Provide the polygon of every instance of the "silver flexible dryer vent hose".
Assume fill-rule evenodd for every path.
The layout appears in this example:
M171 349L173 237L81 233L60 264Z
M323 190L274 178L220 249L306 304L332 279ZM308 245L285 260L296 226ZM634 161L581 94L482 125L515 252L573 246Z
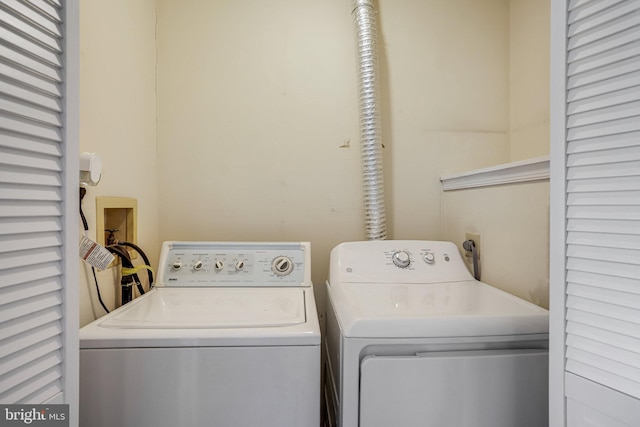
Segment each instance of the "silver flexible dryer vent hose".
M383 240L387 238L383 179L382 142L380 126L380 113L377 41L375 12L372 0L354 0L352 13L356 30L357 52L357 68L359 83L359 98L361 137L361 147L365 216L365 225L368 240Z

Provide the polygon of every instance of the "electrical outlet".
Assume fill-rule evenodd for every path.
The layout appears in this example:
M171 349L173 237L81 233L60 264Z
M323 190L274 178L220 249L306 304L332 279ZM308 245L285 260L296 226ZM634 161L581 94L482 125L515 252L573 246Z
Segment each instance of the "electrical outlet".
M478 253L478 258L480 258L481 252L481 238L480 233L476 232L467 232L466 235L465 240L473 240L475 244L477 255ZM465 256L470 258L472 256L471 251L465 251Z

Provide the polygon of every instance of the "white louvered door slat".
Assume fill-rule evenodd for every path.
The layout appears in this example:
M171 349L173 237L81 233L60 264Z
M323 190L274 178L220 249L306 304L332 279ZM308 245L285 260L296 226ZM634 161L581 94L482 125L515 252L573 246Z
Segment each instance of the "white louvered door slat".
M26 322L22 319L15 319L4 322L5 328L0 334L0 338L4 340L9 337L24 337L23 332L28 331L33 331L46 324L53 324L63 318L60 306L55 306L47 310L42 310L37 313L37 315L31 316L28 322ZM50 337L49 339L59 340L60 336Z
M70 324L66 316L78 311L64 306L68 287L75 283L64 270L70 265L64 259L70 253L66 240L71 234L65 234L65 224L69 221L67 212L74 204L65 201L67 175L65 171L71 158L65 151L76 150L77 145L69 145L67 135L75 135L65 127L70 119L65 110L70 101L64 97L69 93L64 81L69 71L65 69L68 26L64 25L65 8L71 4L75 9L77 1L60 2L47 0L0 0L0 400L3 404L18 403L73 402L73 390L64 390L69 382L64 376L73 373L74 368L65 364L65 356L77 351L77 347L69 347L71 334L66 334L65 329ZM71 409L71 419L75 419L75 409Z
M26 53L0 44L0 57L7 61L9 65L20 68L21 67L25 69L28 74L41 75L53 82L62 82L62 78L60 70L56 68L52 68L47 64L39 61L33 58Z
M592 409L611 425L640 425L636 415L640 409L640 0L587 0L583 1L557 1L564 8L566 47L563 57L566 79L562 84L565 91L564 120L564 169L561 175L565 181L560 198L564 204L564 306L564 354L566 417L568 426L585 426L606 425L599 421L595 424Z

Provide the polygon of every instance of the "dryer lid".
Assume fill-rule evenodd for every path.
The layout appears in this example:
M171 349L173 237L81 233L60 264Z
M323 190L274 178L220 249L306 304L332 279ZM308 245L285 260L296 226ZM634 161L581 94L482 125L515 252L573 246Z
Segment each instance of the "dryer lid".
M548 334L548 311L484 283L472 280L461 282L417 284L344 283L337 286L329 286L330 299L340 323L343 334L348 337L388 338L470 337L504 335Z
M216 329L281 327L302 324L306 322L304 289L294 288L184 288L180 289L170 288L158 288L143 298L139 298L123 307L98 324L103 328L136 329Z

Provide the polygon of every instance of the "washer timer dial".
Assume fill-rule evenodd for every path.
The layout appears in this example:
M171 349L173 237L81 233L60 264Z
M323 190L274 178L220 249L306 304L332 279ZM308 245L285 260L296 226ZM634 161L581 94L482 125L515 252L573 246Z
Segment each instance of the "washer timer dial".
M405 268L409 266L411 261L410 255L407 251L401 250L402 251L397 251L393 253L392 257L392 261L394 265L401 268Z
M272 270L276 275L281 276L285 276L291 273L293 269L293 262L289 257L285 256L278 256L273 260L272 265Z

